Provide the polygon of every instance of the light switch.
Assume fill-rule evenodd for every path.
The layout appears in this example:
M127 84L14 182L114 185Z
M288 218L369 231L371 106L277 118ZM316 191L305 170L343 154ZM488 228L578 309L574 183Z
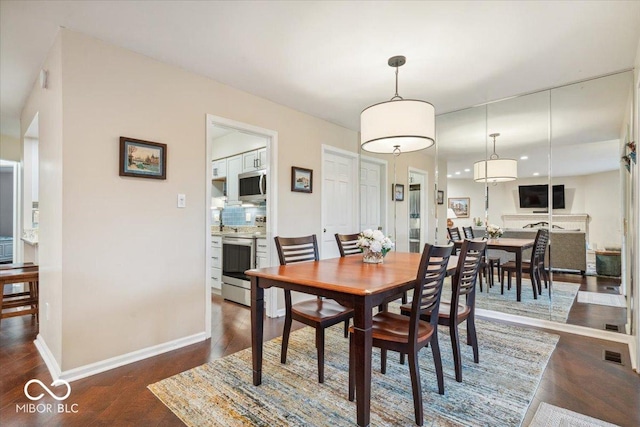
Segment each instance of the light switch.
M249 212L245 213L245 218L246 222L250 222L251 220L251 214L252 213Z
M184 194L178 194L177 199L177 207L180 208L185 208L186 206L186 195Z

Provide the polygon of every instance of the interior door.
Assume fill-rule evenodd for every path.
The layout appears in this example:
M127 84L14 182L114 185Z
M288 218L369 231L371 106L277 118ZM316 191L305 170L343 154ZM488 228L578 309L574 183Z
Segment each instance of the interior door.
M356 213L357 202L355 189L357 184L356 174L357 159L353 154L325 149L323 162L322 199L323 225L321 243L321 258L333 258L340 257L334 235L335 233L348 234L358 232L358 227Z
M383 181L383 164L361 159L360 172L360 230L370 229L374 230L384 226L383 221L382 209L383 205L383 193L381 189L386 187Z

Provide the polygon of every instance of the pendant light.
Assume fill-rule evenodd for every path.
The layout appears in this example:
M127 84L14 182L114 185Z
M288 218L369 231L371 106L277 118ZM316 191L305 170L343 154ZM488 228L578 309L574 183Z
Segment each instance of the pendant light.
M403 99L398 93L398 68L406 63L406 58L402 56L393 56L388 61L388 65L395 68L395 95L388 101L372 105L362 111L361 116L361 145L362 149L369 152L380 153L409 152L421 150L432 146L435 142L435 110L432 104L421 100Z
M496 137L500 136L500 133L493 133L488 136L493 137L493 152L488 160L479 161L474 163L474 180L477 182L489 182L494 183L512 181L517 179L517 161L513 159L500 159L496 152L495 145Z

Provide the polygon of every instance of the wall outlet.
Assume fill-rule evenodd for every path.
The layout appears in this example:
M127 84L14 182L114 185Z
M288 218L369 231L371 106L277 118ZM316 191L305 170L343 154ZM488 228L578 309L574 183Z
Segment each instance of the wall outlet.
M186 195L184 194L178 194L177 197L177 207L180 208L185 208L186 206Z
M252 213L249 212L245 213L245 218L246 222L250 222L251 220L251 214Z

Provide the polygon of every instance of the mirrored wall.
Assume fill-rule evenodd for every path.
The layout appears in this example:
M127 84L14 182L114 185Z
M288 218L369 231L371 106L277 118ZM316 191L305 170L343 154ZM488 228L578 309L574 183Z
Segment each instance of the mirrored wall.
M621 285L625 264L623 247L628 173L620 160L624 145L628 142L632 87L632 70L600 78L437 116L437 152L435 177L444 202L438 213L440 226L431 241L446 242L446 219L456 228L471 227L476 237L486 236L486 224L496 225L504 231L501 238L534 239L539 228L548 229L550 243L545 257L551 272L548 282L535 294L528 274L523 274L521 300L517 301L514 277L510 290L506 274L503 288L496 271L493 287L487 292L486 278L478 300L478 308L601 329L625 331L629 312L627 303L630 290ZM517 179L497 182L474 179L474 163L496 158L516 160ZM496 264L515 260L514 252L492 249L489 254ZM525 250L522 259L529 260L531 250ZM580 285L583 275L587 275L586 285Z

